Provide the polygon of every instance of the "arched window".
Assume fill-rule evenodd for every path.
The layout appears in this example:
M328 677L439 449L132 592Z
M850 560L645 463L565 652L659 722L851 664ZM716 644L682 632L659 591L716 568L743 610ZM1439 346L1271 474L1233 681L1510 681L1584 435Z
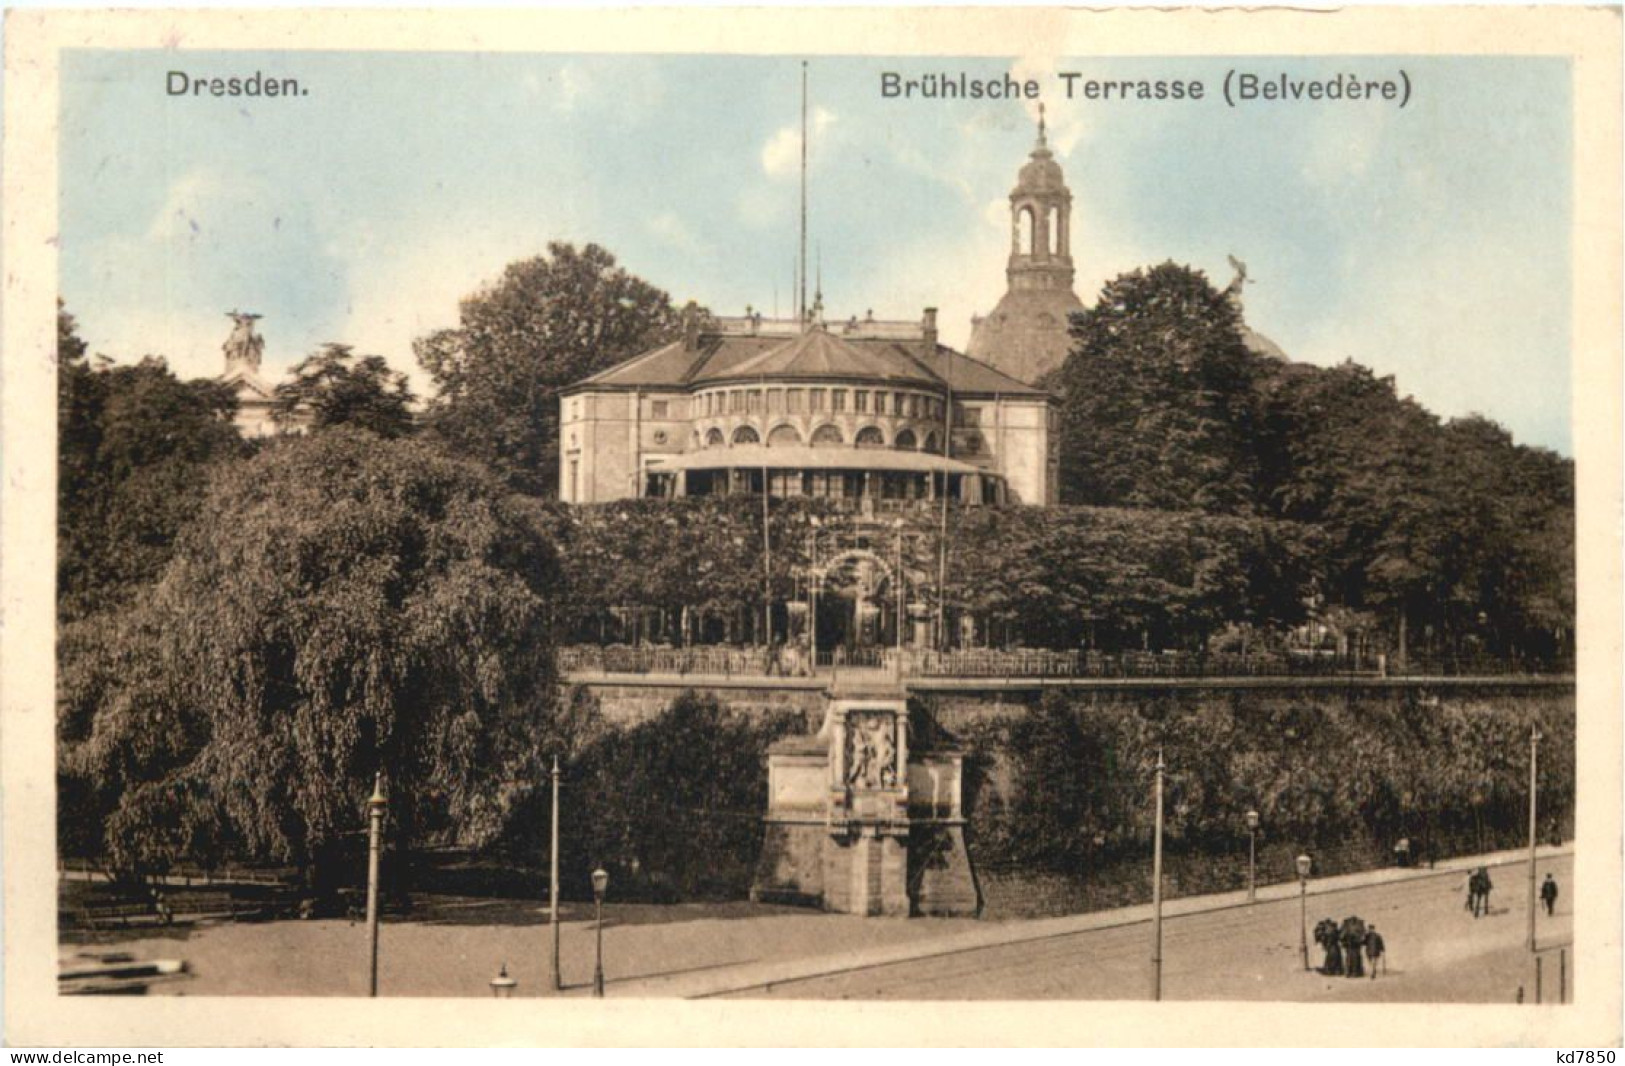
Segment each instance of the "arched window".
M1032 207L1023 207L1017 212L1016 223L1017 250L1019 254L1032 255L1034 239L1035 221Z
M844 438L839 428L832 424L822 424L812 433L811 442L813 446L838 446L844 443Z
M914 450L917 445L916 437L913 431L905 428L898 433L894 441L894 447L899 450Z
M705 442L705 446L709 448L724 446L725 438L723 432L718 428L713 428L706 433Z
M1058 255L1063 253L1061 234L1060 209L1057 205L1049 208L1047 220L1048 248L1049 253Z
M732 441L733 445L747 445L760 443L760 438L756 430L751 425L741 425L733 432Z
M940 452L940 445L937 433L933 431L927 433L921 450L927 453L936 454Z
M864 448L873 448L884 447L884 438L880 429L873 426L866 426L857 432L854 442L857 447Z
M770 431L767 440L768 446L777 446L784 447L801 445L801 438L799 433L794 427L787 424L781 424Z

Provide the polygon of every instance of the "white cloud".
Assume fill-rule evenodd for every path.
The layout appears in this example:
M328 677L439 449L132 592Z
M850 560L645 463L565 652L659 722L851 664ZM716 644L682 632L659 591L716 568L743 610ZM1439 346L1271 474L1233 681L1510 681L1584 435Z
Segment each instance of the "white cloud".
M427 396L431 384L413 356L412 341L430 332L458 325L460 300L495 282L509 263L544 253L549 240L577 240L578 218L566 212L543 217L526 211L497 215L486 206L460 215L439 218L430 224L381 225L380 230L390 236L386 243L373 239L371 229L344 238L350 248L345 285L348 301L329 338L351 344L363 352L382 355L396 369L407 374L416 393Z
M774 178L793 176L800 170L801 132L799 125L787 125L776 131L765 144L760 154L763 172ZM814 158L829 147L825 142L825 136L838 120L833 112L821 107L813 107L811 114L811 138L808 154L810 167Z
M1316 124L1300 172L1302 177L1312 185L1336 189L1360 183L1377 160L1390 122L1390 111L1375 107L1352 109L1338 121ZM1416 159L1410 165L1426 165L1426 159Z
M660 242L674 249L692 256L709 258L713 253L711 246L696 235L686 222L673 211L664 211L653 216L646 222L646 228Z

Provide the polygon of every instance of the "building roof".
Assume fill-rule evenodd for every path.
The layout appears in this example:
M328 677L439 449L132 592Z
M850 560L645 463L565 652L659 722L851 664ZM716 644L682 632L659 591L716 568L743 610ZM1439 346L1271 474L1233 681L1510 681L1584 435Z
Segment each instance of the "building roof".
M696 384L739 379L849 380L858 379L910 383L932 387L938 385L937 378L900 344L877 344L848 341L829 332L826 328L816 327L787 340L772 348L726 366L712 364L702 368L691 378Z
M788 380L876 381L977 395L999 395L1044 398L1049 394L940 344L928 351L923 331L917 327L912 338L887 324L855 324L836 331L821 325L806 331L782 330L742 332L726 319L721 328L700 335L692 349L677 341L626 360L565 389L567 393L589 388L683 390L733 381Z
M259 399L269 401L274 398L274 386L255 369L246 365L240 364L230 368L217 379L220 383L233 387L237 394L240 403L248 400Z

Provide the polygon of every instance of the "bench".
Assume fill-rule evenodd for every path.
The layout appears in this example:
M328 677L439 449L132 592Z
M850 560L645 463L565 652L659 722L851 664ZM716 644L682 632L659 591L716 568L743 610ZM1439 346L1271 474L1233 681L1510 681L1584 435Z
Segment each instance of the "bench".
M215 917L236 917L240 909L239 904L230 891L212 891L196 892L188 891L164 895L164 903L173 916L193 919Z
M149 919L160 924L168 924L168 916L160 912L154 900L135 901L125 900L83 904L79 910L79 918L82 925L92 931L110 927L115 921L120 928L128 928L132 921L138 919Z

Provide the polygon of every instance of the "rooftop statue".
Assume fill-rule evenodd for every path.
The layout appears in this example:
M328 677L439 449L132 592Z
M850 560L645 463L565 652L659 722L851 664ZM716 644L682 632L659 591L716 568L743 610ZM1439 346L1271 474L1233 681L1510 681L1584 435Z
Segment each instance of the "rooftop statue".
M264 344L263 338L256 334L253 323L262 316L258 314L234 311L226 313L236 323L223 346L228 370L240 365L245 365L251 369L259 370Z
M1232 255L1227 255L1228 260L1236 275L1225 290L1225 295L1237 300L1241 298L1245 284L1249 283L1249 279L1246 264Z

